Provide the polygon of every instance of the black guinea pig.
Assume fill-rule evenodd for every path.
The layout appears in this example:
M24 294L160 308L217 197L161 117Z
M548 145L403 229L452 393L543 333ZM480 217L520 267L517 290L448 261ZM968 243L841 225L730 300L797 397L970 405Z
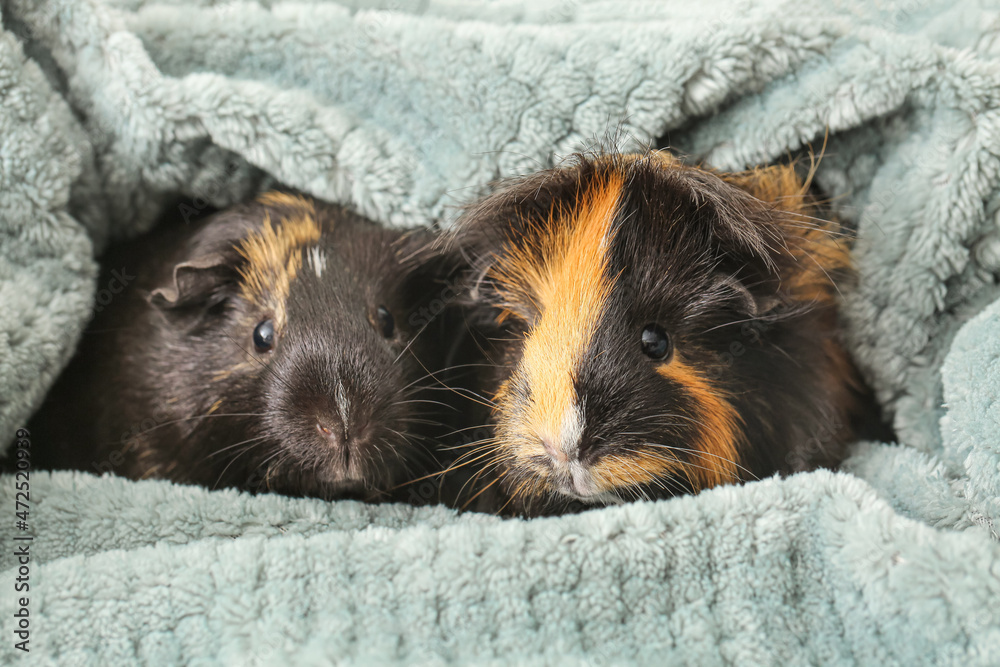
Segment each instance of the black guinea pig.
M408 316L434 289L434 277L426 264L412 260L432 238L430 232L389 230L343 208L284 193L269 193L252 202L217 214L197 225L165 224L149 236L116 249L106 261L105 282L116 292L86 330L76 355L31 423L36 466L110 472L133 478L161 478L180 482L324 497L389 498L392 487L429 469L432 451L424 442L431 400L421 398L421 380L435 363L436 339L408 326Z
M696 492L710 487L838 463L858 424L868 421L864 386L838 336L838 287L852 278L849 250L836 223L819 220L805 183L789 165L730 174L686 166L663 151L640 155L601 155L510 182L464 212L447 243L468 261L467 317L487 369L478 378L494 429L489 437L459 446L468 449L449 471L464 471L465 503L479 509L527 515L565 512L583 506Z

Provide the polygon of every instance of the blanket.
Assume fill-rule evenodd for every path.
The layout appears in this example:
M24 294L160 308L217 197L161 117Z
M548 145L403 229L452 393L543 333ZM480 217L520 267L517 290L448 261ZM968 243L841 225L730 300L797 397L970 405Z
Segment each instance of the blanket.
M1000 654L1000 225L1000 10L975 0L679 2L576 0L0 0L0 359L0 448L6 451L69 358L94 307L114 296L97 282L96 259L109 242L147 232L167 210L191 220L280 183L352 207L388 225L451 224L461 205L486 192L493 181L557 164L568 154L614 141L618 148L669 147L725 170L783 159L829 139L815 179L842 221L857 232L858 286L844 296L849 345L896 428L898 443L858 442L839 472L820 471L556 518L510 520L437 508L294 499L76 473L31 471L28 520L15 523L15 477L0 477L4 548L0 554L0 661L36 664L779 664L988 665ZM27 623L30 654L14 646Z

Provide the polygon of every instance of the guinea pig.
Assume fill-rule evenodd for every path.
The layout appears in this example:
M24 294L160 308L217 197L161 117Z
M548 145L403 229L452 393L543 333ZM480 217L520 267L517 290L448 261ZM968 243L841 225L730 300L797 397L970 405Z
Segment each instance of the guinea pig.
M467 317L489 369L479 376L494 432L473 444L452 468L474 469L476 508L529 515L564 512L578 507L668 496L838 463L863 416L864 385L838 336L839 286L849 284L853 275L848 247L837 224L815 218L817 204L792 165L727 174L685 165L663 151L641 155L598 155L507 183L462 213L447 243L468 260Z
M436 340L408 326L408 313L433 291L434 276L412 259L431 238L429 231L392 231L345 209L292 194L274 192L215 215L196 225L164 224L150 236L121 247L108 258L104 281L117 293L99 311L83 337L77 354L29 426L36 444L36 465L115 473L131 478L162 478L177 482L324 497L387 498L392 487L428 468L432 451L424 443L430 400L420 398L421 382L435 356Z

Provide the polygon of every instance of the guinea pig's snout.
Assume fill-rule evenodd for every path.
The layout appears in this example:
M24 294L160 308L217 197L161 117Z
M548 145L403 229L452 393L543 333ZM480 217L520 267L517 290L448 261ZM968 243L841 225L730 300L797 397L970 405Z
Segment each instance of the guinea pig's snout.
M365 428L355 411L349 394L341 380L331 395L327 395L318 405L315 418L315 425L320 437L332 447L342 447L360 435Z
M521 443L519 449L526 460L535 459L541 454L545 458L548 470L545 475L553 491L584 501L593 501L605 490L595 473L593 457L594 439L588 432L584 409L576 400L565 407L559 417L546 419L536 410L525 420L520 422L525 429L512 439Z
M548 456L554 466L558 467L567 465L571 462L579 460L584 423L583 416L577 406L573 404L566 408L559 420L545 420L536 418L532 419L531 431L537 439L537 443Z
M590 466L584 462L584 452L585 446L578 434L574 433L566 437L539 436L539 441L548 456L551 466L551 481L556 491L583 500L589 499L601 493Z
M321 414L316 418L316 427L321 437L327 439L333 444L338 444L348 439L350 435L346 425L342 420L335 417L331 418L329 415Z
M544 436L540 436L540 441L545 451L555 464L565 464L569 462L569 456L566 450L562 447L557 438L542 435Z

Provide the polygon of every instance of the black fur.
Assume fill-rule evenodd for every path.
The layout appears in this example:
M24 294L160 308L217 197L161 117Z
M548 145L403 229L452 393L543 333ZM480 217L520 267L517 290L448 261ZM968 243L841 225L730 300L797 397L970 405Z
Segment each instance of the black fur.
M224 486L323 497L388 498L392 487L425 471L431 460L424 441L428 413L420 391L426 366L433 369L440 342L409 325L409 314L435 291L434 275L410 259L431 239L429 233L389 231L345 209L316 202L316 217L323 229L317 246L328 258L320 278L305 259L286 299L287 326L270 353L257 353L252 338L254 327L269 316L243 297L238 269L246 264L236 248L251 230L259 229L266 214L276 224L288 210L256 203L235 207L191 228L167 221L153 235L116 249L105 260L106 269L136 276L92 321L74 359L30 425L36 447L36 466L117 473L131 478L156 477L214 487ZM394 315L396 330L391 339L383 337L375 312L382 305ZM348 413L348 427L341 422L342 409ZM329 426L330 435L324 435L317 424Z

